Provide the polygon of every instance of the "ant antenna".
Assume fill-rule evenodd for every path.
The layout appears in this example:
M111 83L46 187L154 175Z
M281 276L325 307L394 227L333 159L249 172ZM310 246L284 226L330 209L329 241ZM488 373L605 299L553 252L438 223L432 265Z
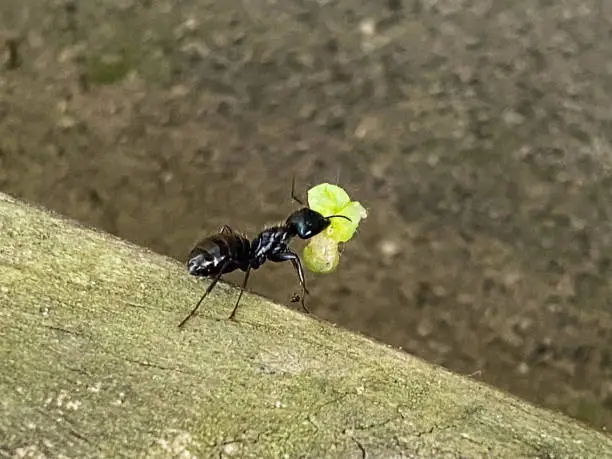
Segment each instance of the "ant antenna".
M291 196L292 200L296 201L298 203L303 206L304 206L304 203L296 196L295 191L295 172L292 176Z
M327 219L334 218L343 218L347 220L352 222L352 221L349 217L342 215L333 215L326 217Z

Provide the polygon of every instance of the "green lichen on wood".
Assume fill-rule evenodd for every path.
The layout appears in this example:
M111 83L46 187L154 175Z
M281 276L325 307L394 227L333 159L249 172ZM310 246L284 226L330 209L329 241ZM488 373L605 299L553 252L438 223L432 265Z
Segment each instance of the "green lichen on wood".
M612 457L612 439L560 415L534 407L472 380L448 372L413 357L247 293L235 323L225 320L238 292L225 283L212 293L201 313L181 332L176 326L202 292L203 284L188 277L181 264L0 194L0 451L13 455L87 457L217 457L221 455L250 457L361 457L365 450L370 457L412 456L425 457Z
M105 54L87 58L87 76L92 83L102 85L108 85L116 83L122 80L132 68L129 56L125 53L117 53L113 54Z

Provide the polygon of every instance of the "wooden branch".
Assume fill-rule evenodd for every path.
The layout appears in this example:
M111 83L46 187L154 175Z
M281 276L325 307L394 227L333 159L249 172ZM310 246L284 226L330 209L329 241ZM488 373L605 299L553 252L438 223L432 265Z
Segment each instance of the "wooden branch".
M238 290L221 282L201 311L181 332L176 326L200 296L205 284L189 277L182 264L0 194L0 453L10 457L281 457L461 457L612 457L612 439L560 415L532 406L468 378L456 375L406 354L250 294L246 294L235 323L226 320Z

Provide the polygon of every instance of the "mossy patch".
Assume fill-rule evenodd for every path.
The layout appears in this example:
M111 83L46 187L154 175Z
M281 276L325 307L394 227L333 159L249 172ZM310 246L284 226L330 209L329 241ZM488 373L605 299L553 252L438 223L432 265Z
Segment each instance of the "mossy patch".
M134 62L125 51L117 53L106 53L94 56L88 59L86 72L88 78L91 83L101 85L108 85L116 83L124 79L130 70L134 67Z

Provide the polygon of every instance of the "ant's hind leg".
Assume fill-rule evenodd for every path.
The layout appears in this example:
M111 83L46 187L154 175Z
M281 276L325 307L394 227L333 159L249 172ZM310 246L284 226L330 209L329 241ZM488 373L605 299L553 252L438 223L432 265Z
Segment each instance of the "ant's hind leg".
M299 256L292 251L288 250L288 251L276 254L270 258L271 261L276 262L291 261L292 264L298 275L299 281L301 285L303 291L301 297L300 303L302 307L306 313L310 314L310 310L306 307L305 302L305 298L309 293L309 292L306 286L304 273Z
M227 262L222 268L219 273L215 276L202 296L196 305L190 313L190 314L185 317L178 326L178 328L182 328L186 323L189 320L196 314L201 304L205 298L213 289L220 279L227 264Z
M247 284L251 268L249 267L246 271L241 289L238 298L234 307L229 317L229 320L235 321L235 315L242 296Z

